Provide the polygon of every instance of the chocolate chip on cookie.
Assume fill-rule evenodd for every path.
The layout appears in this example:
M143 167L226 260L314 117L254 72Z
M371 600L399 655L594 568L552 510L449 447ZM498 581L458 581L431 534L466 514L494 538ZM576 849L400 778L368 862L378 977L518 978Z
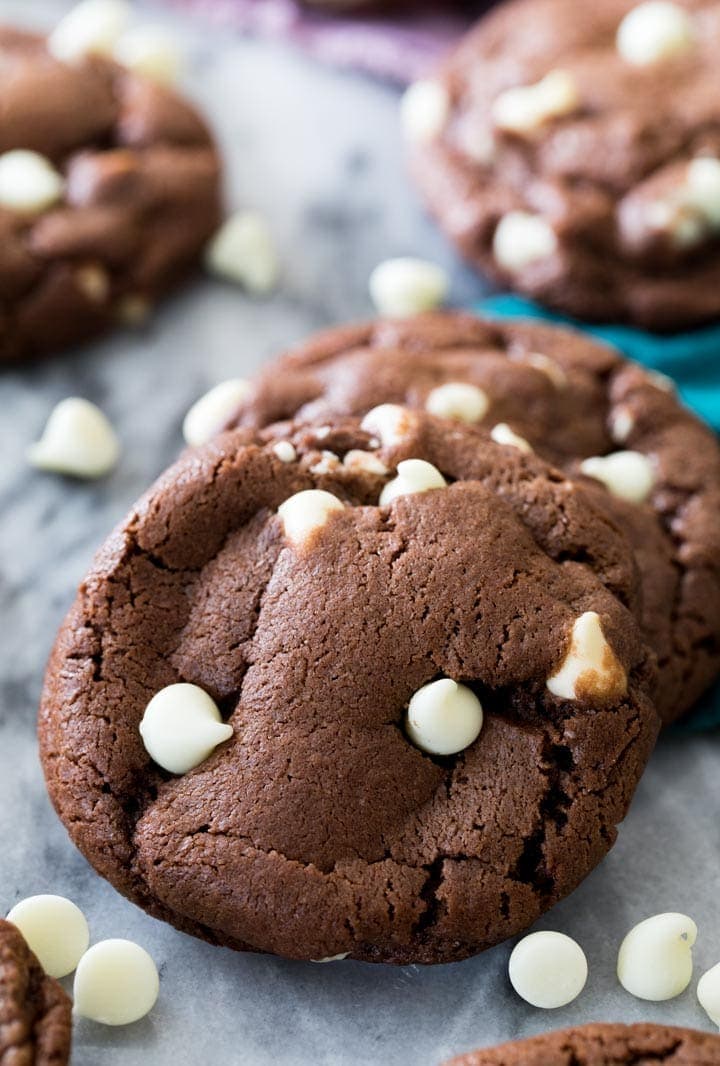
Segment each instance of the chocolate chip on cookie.
M216 943L312 960L344 955L368 961L433 962L463 958L524 929L576 886L610 848L655 739L659 722L649 697L653 660L636 623L638 576L631 546L587 490L527 450L496 443L481 429L387 404L365 417L230 432L186 454L154 486L102 548L59 635L48 669L39 728L43 762L51 797L75 842L101 874L150 913Z
M568 0L510 0L478 22L434 78L412 87L401 108L414 175L433 214L470 262L497 281L577 317L600 320L628 320L653 329L673 329L716 318L720 312L720 152L717 53L720 42L720 4L715 0L681 0L661 3L608 0L594 5Z
M256 427L290 417L323 419L372 411L363 424L387 444L397 440L412 414L407 407L488 429L494 440L517 450L531 449L585 484L633 541L643 578L642 625L658 656L661 676L656 698L663 719L669 722L685 712L715 678L720 668L720 455L715 435L679 403L667 378L624 361L615 351L575 332L543 325L491 323L467 314L438 313L400 322L383 321L320 333L269 366L247 394L230 424Z

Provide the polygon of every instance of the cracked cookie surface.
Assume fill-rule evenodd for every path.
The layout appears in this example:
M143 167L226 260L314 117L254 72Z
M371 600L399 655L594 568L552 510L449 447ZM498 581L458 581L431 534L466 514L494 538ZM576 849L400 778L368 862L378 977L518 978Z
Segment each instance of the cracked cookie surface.
M479 424L488 429L505 423L543 457L579 479L581 460L629 449L645 455L653 465L654 485L646 504L633 504L610 494L598 480L582 478L584 485L632 540L643 579L641 617L644 630L659 659L659 683L655 696L663 721L671 722L688 710L718 674L720 658L720 451L714 434L677 400L668 381L622 359L615 351L573 331L538 324L489 322L468 314L438 313L398 322L381 321L322 332L271 364L257 380L232 424L258 427L284 418L321 419L363 413L381 403L396 403L423 410L437 390L453 382L480 388L486 407Z
M59 349L98 334L121 322L135 322L149 312L156 299L191 273L220 218L219 159L207 127L194 109L171 90L135 75L107 59L92 55L68 65L51 56L44 37L0 26L0 84L3 102L0 154L20 148L40 153L55 169L64 184L56 200L42 209L29 211L0 206L0 362L17 361Z
M354 419L333 424L235 431L183 456L152 488L102 548L60 633L47 672L39 729L43 764L51 797L75 842L101 874L151 913L214 942L310 960L348 954L364 961L435 962L463 958L518 932L577 885L610 848L656 737L658 720L648 696L652 663L634 618L638 578L630 544L582 489L536 457L494 443L485 432L406 410L394 444L382 445ZM235 732L203 764L175 778L151 762L137 730L146 705L159 689L180 681L198 685L214 699ZM403 728L408 701L423 686L444 675L470 687L482 703L485 721L477 741L453 757L429 757L411 743ZM567 655L575 620L595 611L624 683L613 695L590 687L574 700L555 697L546 684ZM342 501L307 538L293 540L277 509L296 493L321 489ZM377 504L398 463L410 458L431 462L449 484Z
M65 1066L69 1061L71 1038L71 1001L57 981L45 975L38 961L15 926L0 918L0 1066Z
M553 1032L460 1056L449 1061L445 1066L649 1066L656 1063L665 1063L671 1066L716 1066L720 1061L720 1036L694 1030L647 1023L630 1025L612 1024L594 1024Z
M667 53L633 62L618 46L618 30L638 0L608 0L592 6L571 0L515 0L501 5L478 23L437 74L443 119L432 135L410 146L411 169L428 207L466 258L482 272L546 304L581 318L607 321L628 320L656 330L676 329L716 318L720 310L720 189L719 78L716 58L720 42L720 4L715 0L676 0L688 30L665 42ZM636 24L629 35L643 45L653 28Z

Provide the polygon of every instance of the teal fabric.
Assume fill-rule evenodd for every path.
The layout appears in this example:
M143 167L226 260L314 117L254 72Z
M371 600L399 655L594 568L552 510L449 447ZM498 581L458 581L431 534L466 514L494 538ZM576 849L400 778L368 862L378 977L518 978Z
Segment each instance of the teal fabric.
M562 317L518 296L502 294L484 299L476 309L489 316L505 318L532 318L570 326L586 332L617 347L629 358L666 374L675 379L681 399L716 430L720 432L720 325L713 325L690 332L671 335L657 335L627 326L609 325L589 325ZM700 702L689 717L674 728L679 731L699 732L720 726L720 682Z

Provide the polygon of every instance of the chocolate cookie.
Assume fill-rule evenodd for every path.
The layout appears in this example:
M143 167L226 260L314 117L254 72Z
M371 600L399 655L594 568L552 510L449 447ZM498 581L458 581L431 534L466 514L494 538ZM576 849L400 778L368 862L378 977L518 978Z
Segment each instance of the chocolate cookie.
M39 728L43 764L51 797L74 842L103 876L150 913L216 943L313 960L341 955L369 961L430 963L463 958L524 929L577 885L610 848L654 741L659 723L650 700L651 660L634 620L638 577L629 543L584 491L538 458L495 443L480 429L455 426L411 410L381 410L366 421L229 433L185 455L150 490L101 550L59 635L46 676Z
M714 434L679 403L668 380L623 360L615 351L573 331L532 324L489 323L469 314L438 313L400 322L383 321L321 333L267 367L233 423L254 427L292 416L313 419L364 412L381 403L398 403L480 423L506 440L508 428L529 443L536 452L577 478L589 473L602 480L586 480L604 506L632 539L643 576L643 628L659 657L660 681L656 696L661 716L668 723L687 710L715 678L720 666L720 453ZM619 451L621 458L596 462Z
M579 4L574 0L512 0L492 12L469 33L433 81L415 86L403 104L414 174L432 212L469 261L496 280L574 316L598 320L628 320L655 330L675 329L715 318L720 314L720 82L716 57L720 43L720 4L715 0L681 0L674 4L634 4L632 0L608 0L595 4Z
M460 1056L448 1062L445 1066L627 1066L649 1066L656 1063L665 1063L674 1066L716 1066L720 1061L720 1036L694 1030L651 1024L591 1024L586 1026L553 1032Z
M69 1061L71 1040L71 1001L57 981L45 975L38 961L15 926L0 918L0 1063L9 1066L63 1066Z
M55 350L100 333L119 321L135 321L146 314L156 299L187 276L219 221L219 159L207 128L194 109L169 89L132 73L110 60L96 55L65 63L50 54L46 38L3 26L0 30L0 88L4 105L0 134L0 362L20 360Z

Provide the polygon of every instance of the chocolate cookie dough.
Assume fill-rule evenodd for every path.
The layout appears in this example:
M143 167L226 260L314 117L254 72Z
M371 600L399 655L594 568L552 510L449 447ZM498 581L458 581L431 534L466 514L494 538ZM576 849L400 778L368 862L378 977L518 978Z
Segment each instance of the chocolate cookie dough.
M344 956L369 961L433 963L463 958L522 930L577 885L611 847L656 736L659 720L648 696L653 667L635 620L637 574L630 544L583 489L531 454L498 444L481 431L396 407L359 420L227 433L182 457L153 487L101 549L59 634L47 673L38 731L49 793L71 836L99 873L150 913L216 943L314 960Z
M3 101L0 151L0 362L15 361L56 350L98 334L120 321L133 322L146 315L157 299L191 272L207 240L219 222L219 159L207 128L194 109L166 87L133 74L107 58L95 55L64 62L52 56L45 38L8 27L0 27L0 89Z
M64 1066L69 1061L71 1040L71 1001L57 981L46 976L36 958L15 926L0 918L0 1063L9 1066Z
M715 678L720 666L720 453L714 434L679 403L668 380L625 361L613 350L571 330L532 324L491 323L468 314L439 313L402 321L382 321L320 333L269 366L259 378L232 423L254 427L294 416L311 419L362 413L381 403L395 403L481 424L502 440L517 434L539 454L575 477L593 476L585 485L633 540L643 578L642 625L659 658L660 682L655 696L664 721L672 721L688 709Z
M675 1066L716 1066L720 1061L720 1036L693 1030L647 1023L631 1025L613 1024L594 1024L553 1032L460 1056L448 1062L445 1066L650 1066L659 1062Z
M720 84L717 55L720 44L720 4L715 0L686 0L662 4L615 0L580 5L574 0L514 0L499 7L476 25L433 80L414 86L403 107L414 175L433 214L469 261L497 281L577 317L598 320L626 320L657 330L675 329L714 319L720 314Z

